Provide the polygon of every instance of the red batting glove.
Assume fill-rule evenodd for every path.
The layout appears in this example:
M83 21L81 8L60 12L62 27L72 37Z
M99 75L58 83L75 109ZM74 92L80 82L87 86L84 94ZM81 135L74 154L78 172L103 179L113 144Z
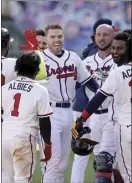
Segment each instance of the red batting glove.
M36 32L32 30L26 30L24 36L25 34L26 45L22 46L20 46L20 49L24 51L36 50L40 50L39 49L38 43L36 37Z
M45 159L40 160L46 162L49 161L52 155L52 144L45 144L44 155L45 155Z

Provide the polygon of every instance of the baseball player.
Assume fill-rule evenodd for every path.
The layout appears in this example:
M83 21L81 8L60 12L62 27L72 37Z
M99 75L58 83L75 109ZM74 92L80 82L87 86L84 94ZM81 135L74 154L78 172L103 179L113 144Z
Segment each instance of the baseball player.
M114 69L110 74L107 79L106 81L100 90L93 98L86 107L81 116L72 127L72 131L74 138L78 138L78 130L84 122L85 121L94 113L108 96L113 95L114 97L115 103L114 107L115 111L117 114L117 123L115 123L116 140L118 145L117 155L120 170L122 170L122 167L120 167L122 164L124 167L125 172L125 176L122 175L125 183L130 183L131 181L131 116L131 101L132 103L131 96L131 90L132 82L131 78L132 74L131 63L132 57L131 50L132 38L128 37L125 33L120 33L115 36L114 41L112 47L112 51L114 58L115 61L119 63L119 62L126 63L126 64ZM110 170L112 165L109 162L109 174L105 174L106 180L104 178L103 180L104 174L101 169L101 168L97 163L96 176L96 182L102 182L104 179L104 182L111 182L111 177ZM96 157L96 162L97 162L99 157ZM123 162L123 165L122 163L119 162Z
M112 58L111 51L111 47L114 35L114 30L112 26L107 24L102 24L97 27L95 33L95 41L98 48L98 52L95 54L91 56L86 58L83 62L87 69L93 76L97 81L100 86L101 87L108 75L114 63ZM97 154L100 158L105 158L104 162L105 161L110 157L111 157L112 162L115 156L115 149L113 133L114 132L113 125L112 123L108 123L108 108L110 101L110 99L106 100L102 105L95 113L90 119L90 121L89 125L92 131L91 131L90 135L92 140L99 142L99 143L100 144L95 146L94 151L95 156L97 156ZM80 181L83 182L84 178L84 173L87 166L87 163L89 156L84 156L84 157L76 155L75 154L75 159L73 163L73 168L71 178L71 183L76 183ZM93 96L93 92L92 94L87 88L86 91L87 95L90 100ZM83 167L80 167L82 175L78 171L82 161L84 162L82 166ZM98 121L99 125L97 127L97 123ZM104 156L103 151L105 151L105 155ZM110 171L106 169L105 171Z
M16 59L14 58L7 58L8 53L9 51L10 45L13 40L10 35L9 31L5 28L1 28L1 45L2 49L1 51L2 57L2 61L1 65L2 69L1 76L1 84L2 86L7 83L16 78L16 75L14 71L14 67L16 62Z
M52 146L51 141L51 130L50 115L53 113L49 104L49 98L48 93L46 88L40 85L34 80L39 71L39 65L41 61L39 55L34 52L29 52L27 53L23 53L18 57L16 61L15 70L17 74L17 79L10 82L2 87L2 105L4 112L3 116L2 137L2 164L3 176L2 174L3 183L11 182L22 183L26 183L30 182L35 169L36 159L36 135L40 126L40 132L42 136L45 143L44 153L45 157L43 160L47 162L51 157L51 150Z
M7 83L13 80L14 78L15 80L17 76L14 70L14 69L16 62L16 58L7 58L11 43L12 43L13 39L13 37L12 39L9 32L6 28L2 28L1 31L1 37L2 55L2 61L1 65L2 69L1 76L1 84L2 86ZM25 31L25 34L26 40L30 41L32 40L33 45L37 46L33 48L29 43L28 47L27 46L26 44L25 48L23 45L22 47L24 51L27 51L27 47L30 52L32 50L36 50L36 53L39 54L39 55L41 59L40 66L40 70L36 76L35 80L45 79L47 77L45 65L43 61L43 58L41 58L41 53L38 49L38 45L36 38L36 33L34 31L29 30ZM31 40L28 40L27 37L28 36Z
M53 112L51 119L51 128L52 126L51 136L53 148L52 154L52 158L47 162L46 169L44 176L43 182L58 183L64 183L64 174L68 164L70 150L71 134L70 129L73 123L73 119L72 102L75 96L75 87L77 80L81 85L86 84L93 92L97 91L98 85L90 75L87 71L83 65L81 60L77 54L73 52L69 51L63 49L64 40L64 36L62 28L60 25L50 25L45 28L46 40L49 49L44 50L43 53L44 58L47 69L47 82L46 86L48 90L50 98L50 104L52 108Z
M45 40L45 34L44 30L39 29L35 31L36 33L36 38L38 43L39 49L43 51L44 50L47 48L47 44Z

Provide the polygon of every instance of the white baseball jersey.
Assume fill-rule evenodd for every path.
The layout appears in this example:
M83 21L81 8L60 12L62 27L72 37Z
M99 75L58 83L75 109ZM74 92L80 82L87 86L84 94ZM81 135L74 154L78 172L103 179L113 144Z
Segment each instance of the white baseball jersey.
M91 74L93 78L95 78L99 85L101 87L105 80L107 78L111 68L114 63L112 58L111 54L109 55L104 59L103 59L99 56L98 51L97 53L83 60L83 63L86 68ZM106 99L108 100L104 101L102 105L99 109L107 109L110 101L110 99ZM93 94L95 93L91 92L87 87L86 90L85 90L88 97L90 99L95 95Z
M2 69L1 78L1 84L2 86L7 83L15 79L16 79L17 75L16 77L16 74L14 70L16 62L16 59L14 58L7 58L2 56L2 64L1 62L2 66L1 64Z
M116 108L117 117L117 121L122 125L131 125L131 121L132 117L131 114L132 100L131 96L132 78L132 66L131 64L127 64L113 70L110 74L106 81L102 87L100 91L105 95L108 96L113 94L116 101L118 104ZM118 106L118 111L117 109Z
M2 87L2 106L4 111L3 118L3 123L2 130L7 131L14 131L14 133L23 132L29 133L30 134L36 137L36 133L37 133L39 127L39 123L38 118L41 117L45 117L49 116L52 112L51 108L49 104L49 98L48 94L47 89L39 84L33 80L25 77L18 77L17 79L10 82Z
M119 108L117 107L118 105L118 100L117 102L113 96L111 99L111 101L108 108L108 117L110 120L110 121L115 123L117 120L117 115L116 108ZM114 69L118 67L116 63L114 63L111 68L111 71L110 72Z
M51 103L52 102L64 102L69 101L69 102L73 100L75 96L75 91L76 93L75 86L77 81L82 85L86 83L87 81L91 79L90 72L89 74L84 66L83 67L82 61L79 56L75 53L70 51L64 50L64 53L62 57L60 58L51 53L49 49L45 49L43 53L44 58L47 70L47 74L48 78L47 79L48 81L46 85L45 86L47 87L49 94Z

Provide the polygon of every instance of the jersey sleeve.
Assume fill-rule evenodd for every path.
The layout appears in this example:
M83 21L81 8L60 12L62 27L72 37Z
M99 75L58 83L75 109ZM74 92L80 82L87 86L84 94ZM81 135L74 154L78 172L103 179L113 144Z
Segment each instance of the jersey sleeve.
M48 92L46 88L44 88L42 94L41 92L41 96L38 103L38 117L41 118L47 117L51 115L53 113L51 107L50 108L49 96Z
M91 79L91 75L90 74L85 67L82 60L81 60L79 56L77 56L77 67L78 77L78 81L82 86L84 84Z
M116 69L112 71L111 71L108 77L103 85L100 90L100 92L106 96L113 96L115 92L117 87L116 74L117 73Z

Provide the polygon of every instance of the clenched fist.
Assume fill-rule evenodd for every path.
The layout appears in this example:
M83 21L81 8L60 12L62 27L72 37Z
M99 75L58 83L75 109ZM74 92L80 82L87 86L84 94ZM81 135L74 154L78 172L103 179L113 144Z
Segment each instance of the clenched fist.
M42 159L40 160L46 162L49 161L52 155L52 143L50 144L45 144L44 155L45 155L45 159Z

